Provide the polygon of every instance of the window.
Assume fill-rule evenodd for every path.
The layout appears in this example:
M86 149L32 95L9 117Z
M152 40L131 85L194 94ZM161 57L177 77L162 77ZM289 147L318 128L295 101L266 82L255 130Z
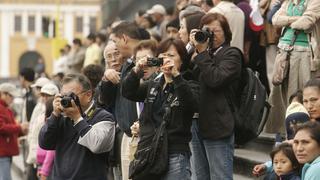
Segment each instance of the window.
M29 16L28 19L28 31L31 32L35 32L35 16Z
M76 17L76 32L78 33L82 33L83 31L83 18L81 17Z
M17 32L21 32L22 28L22 17L20 15L16 15L14 18L14 31Z
M49 37L49 29L50 21L49 17L42 17L42 32L44 37Z
M90 17L90 32L94 32L92 33L96 32L97 21L96 17Z

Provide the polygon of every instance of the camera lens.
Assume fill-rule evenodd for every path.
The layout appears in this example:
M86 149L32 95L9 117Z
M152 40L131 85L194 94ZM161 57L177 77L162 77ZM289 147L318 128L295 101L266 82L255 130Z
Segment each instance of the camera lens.
M200 43L204 43L207 39L206 33L203 32L203 31L200 31L196 32L195 36L195 40Z
M72 103L71 102L72 98L70 97L63 97L60 102L61 106L65 108L72 107Z

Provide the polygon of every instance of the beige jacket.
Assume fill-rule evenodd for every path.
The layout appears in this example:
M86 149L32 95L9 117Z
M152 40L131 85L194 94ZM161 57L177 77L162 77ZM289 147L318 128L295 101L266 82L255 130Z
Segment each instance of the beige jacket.
M237 47L238 48L242 51L243 51L244 39L245 19L244 14L241 9L237 7L234 3L225 1L221 1L218 5L212 8L208 13L218 13L224 15L228 21L232 34L231 46Z
M284 27L290 25L290 27L294 29L303 30L307 33L310 33L310 37L309 40L311 47L313 51L313 56L311 60L311 71L318 71L320 68L320 0L306 0L305 5L306 3L306 7L305 11L301 17L292 23L288 24L292 17L286 15L289 4L289 2L295 1L297 0L286 0L282 5L278 12L274 15L272 21L274 25Z

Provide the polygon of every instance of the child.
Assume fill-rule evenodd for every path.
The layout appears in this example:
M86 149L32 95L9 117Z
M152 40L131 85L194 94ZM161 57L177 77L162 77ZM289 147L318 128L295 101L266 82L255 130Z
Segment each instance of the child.
M272 160L273 168L273 169L277 176L279 180L300 180L299 174L300 170L301 167L296 158L291 145L287 143L283 143L278 146L274 148L272 152L270 154Z

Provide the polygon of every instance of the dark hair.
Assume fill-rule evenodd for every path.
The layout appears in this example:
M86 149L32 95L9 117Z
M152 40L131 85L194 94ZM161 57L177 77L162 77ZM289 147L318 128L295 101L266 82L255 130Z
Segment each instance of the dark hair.
M144 41L140 41L138 45L135 47L134 51L134 55L136 55L137 51L139 51L143 49L150 49L154 54L155 55L156 55L157 49L157 42L154 40L142 40Z
M147 12L144 10L140 10L137 12L138 16L142 16Z
M132 22L125 21L123 22L122 22L118 25L112 29L112 33L113 33L118 37L124 34L128 36L133 39L141 40L145 40L147 37L145 31L141 30L144 28L139 28L136 24ZM150 36L149 37L150 39Z
M205 2L208 6L213 7L214 5L212 0L205 0Z
M105 42L107 38L105 34L99 33L98 33L96 37L97 38L98 38L103 42Z
M30 82L33 82L35 78L35 71L31 68L25 67L27 68L22 68L19 73L20 77L21 76L26 80Z
M319 89L320 92L320 79L318 78L313 78L315 79L311 79L308 81L307 82L304 87L304 89L310 87L315 87Z
M305 130L309 132L310 133L310 137L315 140L318 144L319 146L320 144L320 123L318 122L309 121L299 126L298 127L296 130L296 135L299 131L304 130Z
M151 37L149 32L143 28L139 28L138 30L140 34L141 40L149 40L150 38Z
M274 162L274 158L277 153L281 152L286 156L287 156L290 161L291 161L293 169L296 173L299 173L301 166L296 158L296 157L293 150L292 145L288 143L281 143L281 144L277 146L271 151L270 156L273 164Z
M303 94L301 90L297 90L296 92L292 94L289 98L289 104L291 104L292 100L295 98L297 98L298 102L302 104L303 102Z
M46 101L45 106L45 118L51 117L49 116L52 114L53 110L53 103L54 97L51 97Z
M168 27L172 27L175 28L179 30L180 29L179 18L176 18L171 21L166 25L166 30Z
M76 82L80 84L82 87L84 91L92 90L92 87L90 82L88 78L84 75L77 73L73 74L69 74L65 75L62 81L62 85L72 82Z
M95 42L96 38L96 35L94 33L90 33L87 37L87 39L91 40L91 41Z
M174 6L170 6L172 7L168 7L164 10L166 10L166 14L169 15L174 15L175 10Z
M75 38L73 41L73 45L74 44L81 46L82 46L82 43L80 39L79 38Z
M72 47L68 44L67 44L64 46L70 50L71 48Z
M193 29L199 29L200 25L200 22L202 18L205 14L206 13L198 12L194 12L196 13L188 14L189 15L184 16L186 23L186 28L189 35L191 31Z
M82 69L82 73L88 78L91 84L93 90L94 89L95 89L100 81L101 81L102 78L104 73L104 69L101 65L91 64L87 66Z
M209 13L205 15L204 15L201 20L200 27L201 29L204 25L209 24L214 21L218 21L220 24L224 32L225 39L226 43L230 43L232 39L232 31L231 33L230 27L226 18L222 15L218 13Z
M160 43L158 47L157 56L162 53L166 51L172 46L174 46L176 49L181 59L182 63L180 70L181 72L187 70L189 67L190 59L189 59L187 51L183 42L179 39L172 38L168 38Z

